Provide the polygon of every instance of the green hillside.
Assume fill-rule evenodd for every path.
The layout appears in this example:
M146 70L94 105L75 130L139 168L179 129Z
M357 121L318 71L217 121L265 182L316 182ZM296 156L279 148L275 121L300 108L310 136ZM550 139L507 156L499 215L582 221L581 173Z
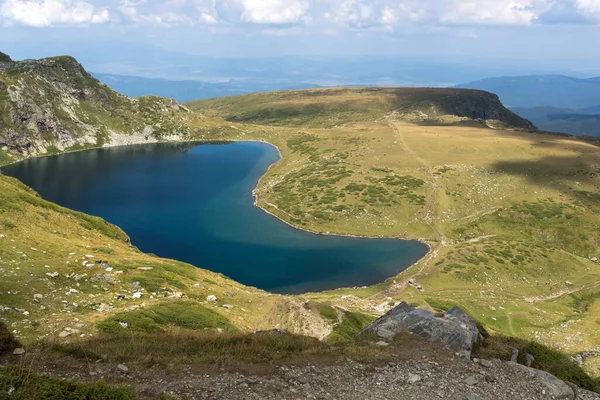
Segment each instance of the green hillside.
M188 107L208 115L220 115L231 121L247 120L238 127L245 133L231 138L253 137L276 144L284 157L262 178L257 189L258 205L289 223L316 232L365 236L413 238L428 241L433 251L414 267L381 285L360 289L342 289L308 296L316 301L332 301L335 305L385 308L389 299L402 300L439 310L458 304L495 333L539 341L571 354L595 348L600 340L596 326L600 296L600 246L597 233L600 204L595 193L599 191L600 153L597 145L571 138L503 128L503 124L481 123L452 115L418 120L415 103L393 111L388 90L349 88L253 95L188 103ZM596 376L597 359L588 359L588 371Z
M338 125L384 118L393 113L402 115L421 123L454 124L468 121L497 121L508 126L530 130L536 130L532 124L503 107L495 95L486 92L452 89L411 88L342 88L338 89L317 89L255 94L188 103L190 108L204 112L211 111L231 122L246 122L284 126L334 127Z

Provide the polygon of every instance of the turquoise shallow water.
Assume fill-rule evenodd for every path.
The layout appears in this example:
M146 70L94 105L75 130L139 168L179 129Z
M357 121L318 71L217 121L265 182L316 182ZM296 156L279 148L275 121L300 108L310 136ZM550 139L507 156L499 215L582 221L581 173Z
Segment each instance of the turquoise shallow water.
M244 284L279 293L297 293L379 283L405 269L427 253L428 247L420 242L385 239L367 239L317 235L292 228L253 205L252 191L260 178L279 157L277 150L269 144L250 142L219 144L156 144L93 150L56 156L30 159L2 169L5 174L16 177L40 193L43 197L66 207L101 217L121 227L131 237L132 243L145 252L183 261L223 274Z

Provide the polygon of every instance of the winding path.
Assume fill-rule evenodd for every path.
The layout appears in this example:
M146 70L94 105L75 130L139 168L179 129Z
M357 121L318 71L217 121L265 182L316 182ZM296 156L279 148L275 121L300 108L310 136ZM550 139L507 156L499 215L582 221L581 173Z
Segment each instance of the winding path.
M430 193L428 195L426 208L428 209L425 217L425 221L430 228L435 232L439 239L440 245L442 247L446 245L447 241L445 235L435 226L435 209L437 201L439 186L432 169L430 165L413 151L410 148L405 141L402 132L394 122L390 122L389 125L393 129L396 139L394 143L398 145L425 170L431 189Z

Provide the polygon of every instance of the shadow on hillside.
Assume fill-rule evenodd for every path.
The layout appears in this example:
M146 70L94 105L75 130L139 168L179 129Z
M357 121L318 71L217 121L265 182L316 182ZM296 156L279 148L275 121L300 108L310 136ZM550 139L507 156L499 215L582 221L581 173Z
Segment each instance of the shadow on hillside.
M530 183L537 186L557 189L568 195L573 195L577 197L585 196L591 185L600 192L600 149L593 148L586 142L553 135L527 135L533 148L545 148L549 150L571 150L569 155L550 155L537 159L499 161L491 166L496 171L525 178ZM520 132L506 132L501 135L524 137ZM598 141L596 145L600 145Z

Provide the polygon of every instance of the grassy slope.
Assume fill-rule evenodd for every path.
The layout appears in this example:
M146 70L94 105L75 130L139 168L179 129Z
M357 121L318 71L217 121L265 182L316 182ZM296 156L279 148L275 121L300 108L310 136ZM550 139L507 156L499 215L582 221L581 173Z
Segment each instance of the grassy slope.
M244 96L190 103L192 109L247 123L239 127L247 132L244 137L255 137L278 144L284 158L262 178L257 191L259 205L288 222L314 231L373 236L383 236L427 239L433 246L432 254L409 271L383 284L363 289L342 289L309 297L345 307L356 307L366 310L386 310L390 299L444 308L457 303L495 332L544 342L568 352L597 349L599 344L597 309L600 305L600 265L589 260L599 255L600 198L597 194L600 187L600 151L596 145L573 139L526 132L454 126L429 126L407 122L411 117L400 113L390 115L389 96L345 89L332 91L310 91ZM421 292L407 285L408 278L415 278L426 289ZM356 97L368 96L365 107ZM330 101L342 91L342 99ZM291 113L299 104L301 112Z
M388 236L427 239L433 247L432 254L406 273L372 288L338 290L295 298L269 295L192 266L139 253L127 243L124 233L104 222L45 202L13 179L0 177L0 248L2 283L0 305L8 307L1 316L27 345L44 339L57 340L59 348L70 342L77 348L98 349L130 361L150 350L160 356L165 338L181 331L196 341L198 329L234 326L244 331L282 327L298 332L323 337L330 333L333 342L350 336L370 319L362 314L344 313L343 309L378 315L400 300L441 309L457 303L496 332L543 341L572 352L596 347L595 315L599 266L586 259L598 252L596 225L598 152L595 146L574 140L543 135L451 126L439 127L408 123L403 118L414 120L413 115L390 112L390 105L349 113L343 106L329 109L290 128L288 120L237 124L213 118L191 118L187 123L195 138L210 140L263 140L278 145L283 157L261 180L257 190L258 204L282 219L309 230L371 236ZM151 337L134 349L113 333L97 334L96 323L110 333L118 328L115 323L124 322ZM193 104L206 115L225 114L228 106L235 112L236 98ZM81 265L86 254L109 263L114 271ZM183 309L201 317L200 324L177 318ZM423 293L407 286L408 277L414 277L426 288ZM56 334L68 327L80 331L67 339L56 339ZM138 286L146 289L141 299L131 299ZM366 103L385 104L386 100L373 95ZM553 292L535 282L553 280ZM216 305L205 301L209 293L218 296ZM126 294L130 299L116 301L116 293ZM35 293L44 294L43 301L35 302ZM55 279L45 274L59 271ZM336 323L332 310L341 315ZM235 297L224 296L224 292L236 293ZM226 301L233 309L221 307ZM551 335L560 328L562 335ZM436 123L445 122L442 114Z
M100 219L65 209L42 199L15 179L0 175L0 317L24 344L31 344L48 336L54 337L67 328L79 330L77 335L90 336L96 333L96 323L106 320L102 326L109 331L116 330L114 321L131 323L125 331L154 331L171 326L195 330L222 328L226 330L237 329L248 331L278 327L309 334L310 324L304 321L305 327L295 327L294 322L280 323L287 313L300 306L300 301L270 294L238 284L220 275L175 261L162 259L142 253L128 243L128 238L122 231ZM181 313L194 317L194 322L177 319ZM217 302L206 302L208 295L216 295ZM317 324L321 319L316 311L312 313ZM136 300L133 294L139 291L144 295ZM117 294L124 294L127 299L117 300ZM323 322L325 334L331 329ZM148 319L148 313L156 316L154 320Z

